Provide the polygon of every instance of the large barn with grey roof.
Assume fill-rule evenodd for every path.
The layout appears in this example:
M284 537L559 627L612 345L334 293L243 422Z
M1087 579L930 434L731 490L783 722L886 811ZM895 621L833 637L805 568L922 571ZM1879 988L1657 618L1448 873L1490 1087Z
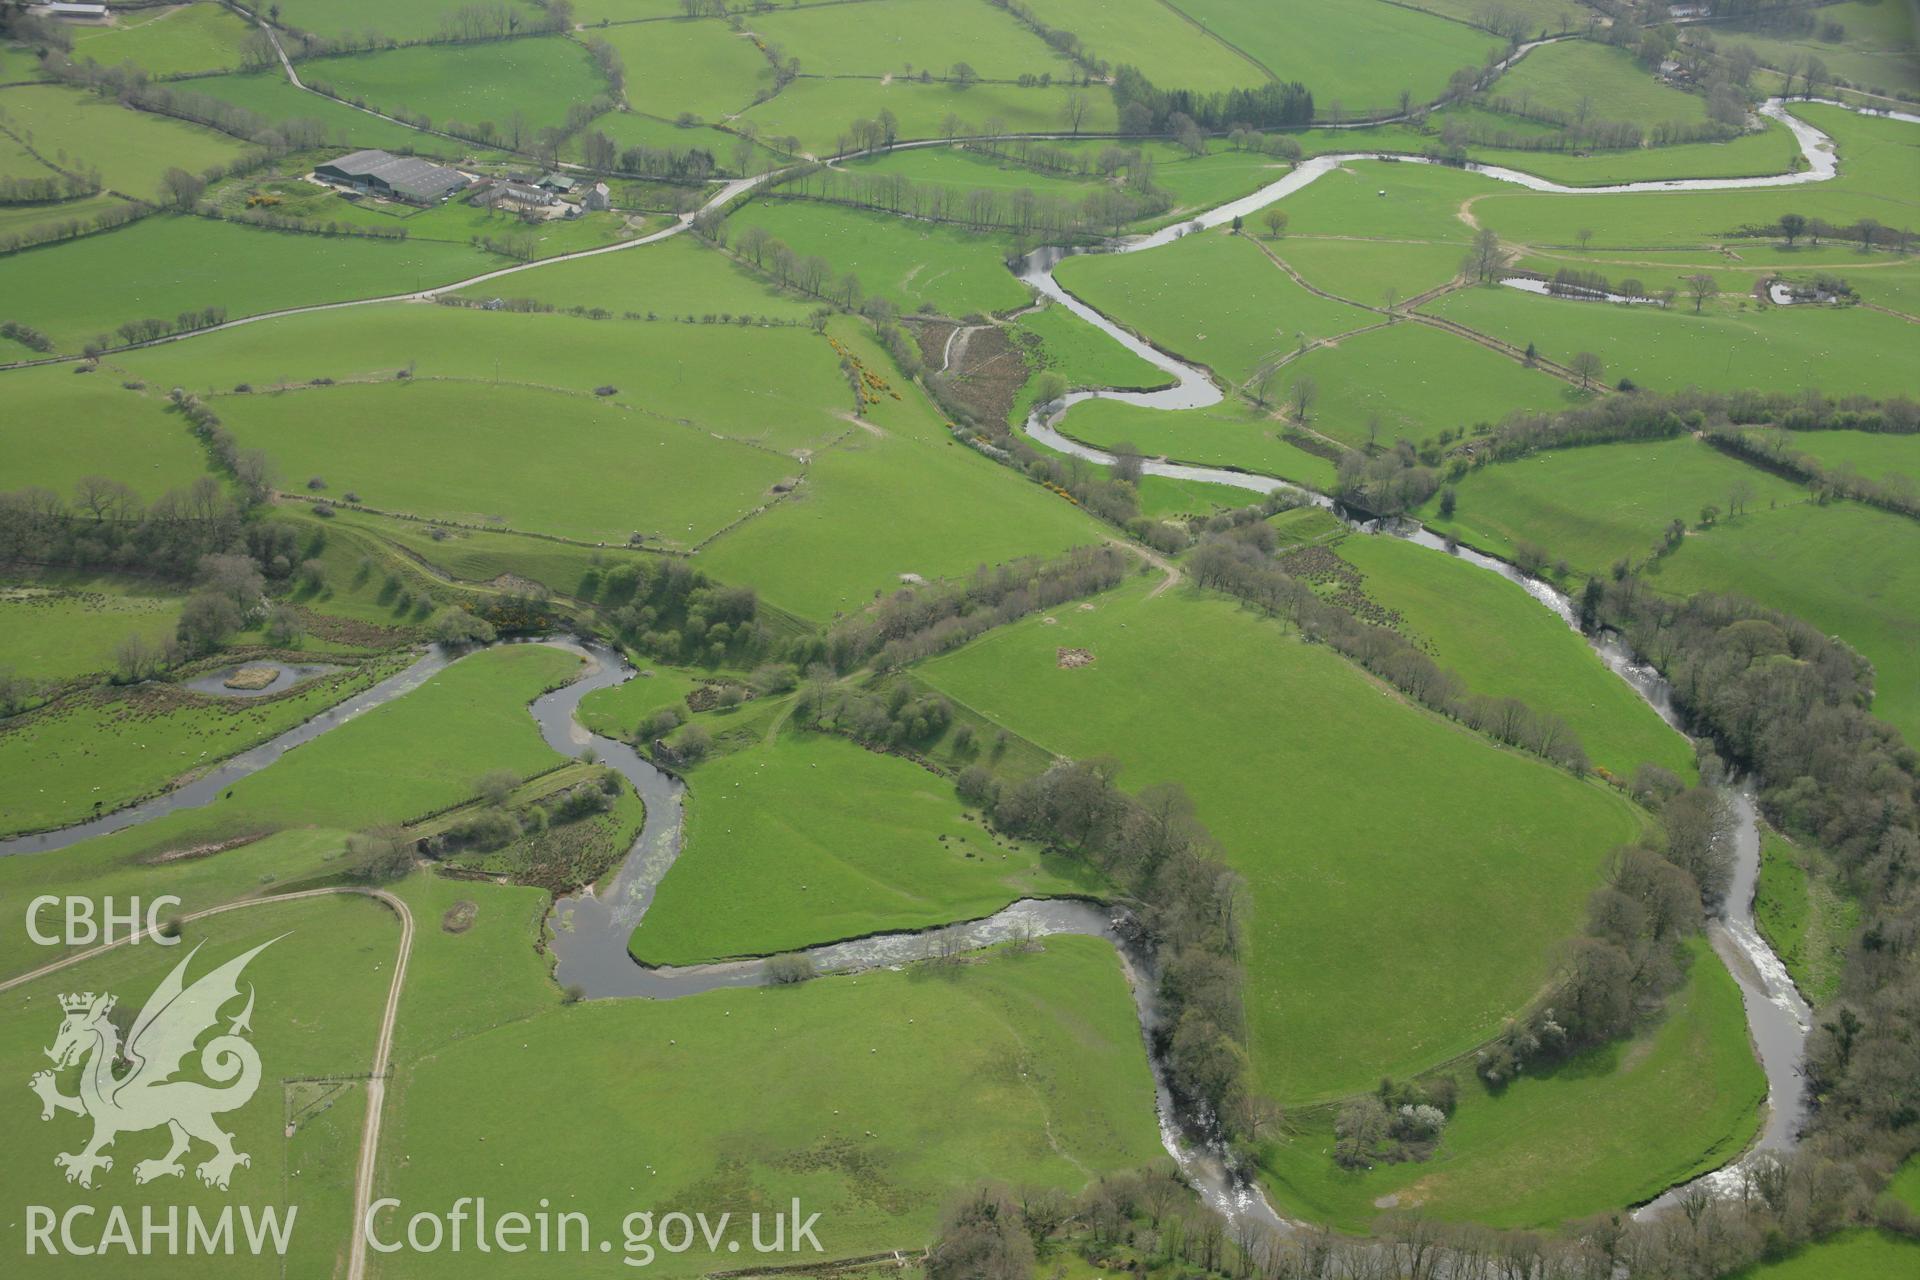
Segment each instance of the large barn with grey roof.
M470 179L460 172L414 157L396 156L382 150L360 150L316 167L313 174L321 180L358 191L397 199L417 204L430 204L443 200L469 184Z

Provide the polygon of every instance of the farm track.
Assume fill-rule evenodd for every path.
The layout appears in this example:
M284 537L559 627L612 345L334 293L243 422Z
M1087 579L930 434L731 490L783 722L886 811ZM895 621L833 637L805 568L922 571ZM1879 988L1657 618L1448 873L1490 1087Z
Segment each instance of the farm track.
M366 1112L356 1170L348 1280L364 1280L366 1265L366 1235L358 1227L366 1216L377 1166L384 1099L398 1009L414 941L414 918L406 902L388 891L371 888L332 886L275 895L249 897L183 915L182 923L190 923L242 909L336 895L365 896L386 905L400 919L401 935L376 1040L366 1087ZM143 926L118 940L78 952L0 983L0 993L18 987L150 936L150 930Z

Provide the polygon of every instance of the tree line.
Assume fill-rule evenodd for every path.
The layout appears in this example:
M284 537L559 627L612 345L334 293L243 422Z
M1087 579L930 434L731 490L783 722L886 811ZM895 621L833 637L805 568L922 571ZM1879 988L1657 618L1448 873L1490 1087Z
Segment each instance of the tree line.
M1861 926L1850 941L1837 997L1819 1011L1804 1060L1815 1153L1875 1184L1920 1143L1920 892L1920 756L1869 709L1874 689L1873 667L1842 641L1803 621L1736 596L1704 592L1676 602L1627 573L1602 585L1594 613L1667 676L1679 711L1728 758L1752 773L1762 810L1785 832L1816 842L1833 857L1845 887L1861 906Z
M1119 763L1109 758L1059 762L1034 779L1002 781L980 766L969 766L956 782L961 798L982 807L998 830L1042 842L1086 861L1107 876L1136 907L1141 942L1157 975L1158 1016L1150 1031L1172 1092L1229 1140L1256 1138L1274 1119L1274 1107L1255 1093L1248 1077L1240 950L1245 901L1244 883L1219 857L1217 846L1179 783L1154 784L1132 794L1118 787Z
M1111 88L1121 133L1135 135L1178 131L1178 117L1204 130L1221 131L1231 128L1277 129L1309 126L1314 120L1314 95L1300 82L1268 82L1256 88L1209 92L1157 88L1139 68L1124 63L1114 71Z
M1808 485L1818 502L1848 498L1901 515L1920 518L1920 486L1910 474L1896 473L1880 477L1863 476L1849 461L1830 468L1816 456L1796 448L1790 435L1784 431L1719 427L1710 429L1703 438L1722 451Z
M79 199L98 194L103 187L96 169L83 173L62 171L43 177L0 177L0 205L46 204Z
M1835 224L1821 218L1788 213L1771 223L1745 224L1721 234L1730 238L1759 238L1784 240L1790 249L1803 237L1816 245L1822 240L1856 242L1865 252L1882 247L1905 255L1915 247L1917 237L1914 229L1887 227L1871 217L1864 217L1851 224Z
M1163 213L1172 206L1172 196L1148 182L1116 186L1103 184L1083 196L1037 193L1030 188L958 187L940 182L916 182L899 173L865 173L812 164L799 166L765 194L810 199L958 226L976 231L1005 230L1020 236L1042 234L1074 237L1119 233L1129 222ZM1115 170L1140 167L1137 159L1116 158Z
M1203 538L1187 559L1195 584L1228 593L1296 628L1304 639L1327 645L1429 709L1460 722L1501 743L1534 754L1580 777L1589 770L1589 759L1578 736L1561 716L1536 710L1517 698L1496 698L1472 692L1454 672L1440 666L1397 630L1365 621L1350 610L1320 597L1309 584L1292 577L1274 557L1277 534L1263 519L1249 518ZM1255 514L1268 508L1258 505L1244 510Z
M965 580L903 587L879 603L836 624L826 635L822 657L835 670L844 674L868 662L887 672L956 647L985 632L1044 608L1111 589L1122 581L1134 558L1114 546L1076 547L1052 559L1025 557L991 568L982 564Z

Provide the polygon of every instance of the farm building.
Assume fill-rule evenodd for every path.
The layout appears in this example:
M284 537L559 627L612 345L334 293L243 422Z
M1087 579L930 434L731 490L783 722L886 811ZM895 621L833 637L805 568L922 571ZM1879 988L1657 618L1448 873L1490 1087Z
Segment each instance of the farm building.
M586 191L582 199L582 208L589 212L608 211L611 207L610 190L605 182L598 182Z
M550 172L538 180L537 187L562 196L573 193L579 184L575 179L557 172Z
M108 6L102 4L80 3L49 3L31 11L38 15L69 20L84 21L105 21L109 15Z
M361 150L315 167L314 175L322 181L376 195L390 197L417 204L430 204L444 199L468 185L471 180L459 172L413 157L396 156L381 150Z

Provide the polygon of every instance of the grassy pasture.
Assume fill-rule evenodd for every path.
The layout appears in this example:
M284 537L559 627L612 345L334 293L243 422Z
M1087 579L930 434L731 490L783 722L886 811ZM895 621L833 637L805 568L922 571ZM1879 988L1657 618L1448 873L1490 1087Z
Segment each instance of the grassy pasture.
M194 1172L211 1148L196 1142L182 1176L136 1185L133 1166L167 1151L165 1129L123 1133L112 1149L113 1169L97 1174L92 1192L63 1182L54 1154L80 1150L89 1128L85 1119L64 1115L42 1125L24 1115L10 1134L10 1146L23 1157L10 1163L0 1183L15 1201L49 1205L56 1211L112 1195L137 1224L144 1205L165 1223L169 1206L192 1204L211 1219L233 1202L300 1208L284 1263L289 1273L326 1274L348 1238L352 1215L352 1174L359 1147L364 1097L358 1077L367 1073L399 936L398 921L385 906L360 897L342 896L254 907L188 926L188 940L206 945L189 969L188 982L245 951L284 934L250 963L240 982L258 992L248 1039L259 1048L264 1080L248 1103L219 1117L251 1164L233 1171L231 1191L206 1188ZM51 1041L61 1013L55 997L73 991L112 991L134 1013L189 947L126 946L0 995L1 1061L20 1082L48 1064L41 1050ZM84 1276L99 1260L58 1252L20 1258L8 1269L18 1276ZM193 1271L210 1278L260 1275L261 1261L241 1251L196 1258ZM69 1069L59 1077L63 1092L74 1092L79 1072ZM314 1078L339 1081L318 1087L294 1082ZM198 1078L194 1055L181 1078Z
M1707 119L1705 98L1667 85L1645 70L1629 50L1584 40L1562 42L1535 49L1499 77L1485 97L1513 99L1522 106L1579 117L1584 109L1594 119L1635 123L1649 128L1665 122L1701 123Z
M1100 539L1100 527L1071 504L956 443L890 431L879 438L856 431L831 448L814 455L804 484L791 499L726 534L702 551L700 560L709 573L726 581L755 584L764 599L816 622L859 607L878 592L898 586L901 573L916 573L929 578L957 575L1026 554L1048 554Z
M38 240L44 236L43 228L51 231L71 221L86 223L103 213L125 209L131 205L127 200L105 193L56 204L26 205L0 207L0 236L21 233ZM9 360L31 358L30 350L9 339L0 339L0 350ZM41 174L24 176L45 176L44 170Z
M754 15L749 21L753 33L787 57L798 57L802 74L836 76L914 76L924 70L944 78L955 63L964 59L985 80L1013 80L1026 73L1065 79L1078 69L1004 11L937 0L887 0L869 7L820 6Z
M1796 57L1818 56L1834 74L1872 92L1920 92L1920 70L1915 67L1916 37L1912 10L1897 3L1855 1L1823 7L1817 18L1819 24L1840 23L1844 33L1840 42L1830 42L1813 33L1792 35L1736 22L1716 32L1721 51L1742 45L1753 50L1765 66L1780 68Z
M377 1193L426 1205L469 1193L512 1204L535 1186L561 1206L586 1212L608 1235L634 1205L711 1203L770 1210L794 1198L823 1210L819 1239L829 1258L866 1253L925 1237L946 1199L983 1177L1077 1189L1102 1172L1137 1166L1158 1155L1151 1086L1132 1006L1109 946L1097 939L1059 938L1037 956L1002 955L947 975L914 971L817 980L795 988L721 991L666 1003L601 1000L555 1009L461 1041L400 1069ZM444 1251L379 1259L378 1276L468 1275L472 1262ZM725 1265L725 1254L659 1254L651 1269L687 1276ZM604 1255L547 1254L549 1275L605 1274Z
M1313 340L1361 328L1380 319L1365 310L1313 296L1278 270L1247 237L1203 232L1185 237L1170 245L1134 255L1089 254L1068 258L1056 270L1056 279L1078 297L1166 349L1208 366L1221 380L1236 384L1247 380L1261 363Z
M1434 1157L1423 1163L1383 1164L1361 1171L1343 1171L1331 1160L1331 1115L1317 1113L1287 1142L1269 1144L1262 1161L1265 1182L1283 1207L1342 1228L1361 1230L1387 1205L1441 1219L1466 1219L1496 1227L1544 1226L1650 1199L1665 1188L1715 1167L1737 1153L1756 1129L1766 1081L1749 1048L1740 991L1703 940L1695 941L1688 984L1670 997L1662 1020L1627 1040L1611 1043L1544 1070L1531 1070L1494 1095L1469 1077L1462 1085L1462 1100Z
M1736 461L1693 439L1544 451L1509 463L1475 469L1457 484L1457 510L1451 522L1437 517L1437 499L1422 510L1421 518L1440 531L1475 546L1508 556L1519 541L1535 542L1584 573L1602 572L1617 558L1643 559L1668 523L1678 517L1692 526L1705 504L1728 508L1731 487L1742 479L1754 490L1749 512L1723 526L1723 530L1760 520L1773 507L1803 502L1799 487Z
M107 67L131 61L154 77L230 69L241 64L241 41L252 28L241 16L217 3L193 3L150 11L121 11L111 26L76 26L73 30L73 55L76 60L92 59Z
M221 398L215 407L244 446L264 448L289 477L324 476L335 491L353 490L371 507L431 518L549 533L583 540L624 543L633 531L670 546L692 546L768 499L770 487L795 470L794 460L606 399L518 386L417 380ZM570 447L565 451L528 450L530 437L563 428ZM608 461L597 484L576 465L574 448Z
M1653 582L1663 591L1686 594L1705 589L1734 591L1798 616L1847 641L1876 665L1874 712L1902 731L1909 743L1920 741L1920 639L1913 602L1920 597L1920 528L1912 520L1848 502L1821 507L1805 503L1763 511L1690 539L1663 563Z
M1462 66L1478 66L1488 52L1498 47L1498 38L1462 24L1414 10L1385 5L1344 3L1340 0L1305 0L1289 7L1289 21L1278 23L1265 0L1181 0L1171 7L1265 67L1281 80L1302 80L1313 92L1318 116L1331 117L1333 104L1342 102L1348 114L1396 108L1398 95L1404 88L1418 104L1438 97L1452 72ZM1353 57L1354 50L1369 50L1367 57Z
M1837 884L1834 874L1816 850L1800 847L1770 829L1763 834L1762 860L1754 904L1755 922L1770 946L1779 954L1793 980L1811 1004L1825 1005L1837 992L1848 945L1859 922L1859 907Z
M1289 214L1288 237L1279 247L1285 248L1296 234L1456 243L1462 254L1475 233L1459 213L1466 200L1517 190L1509 184L1460 169L1388 160L1349 161L1284 200L1282 207ZM1506 235L1505 225L1488 222ZM1535 193L1528 193L1530 199L1547 198Z
M195 78L185 89L250 110L269 122L316 121L324 128L327 143L343 150L364 146L458 160L478 150L474 145L447 139L381 118L325 96L293 87L278 70Z
M614 384L618 403L781 451L817 444L848 429L841 416L852 400L831 350L821 338L804 329L598 321L553 314L526 314L397 304L382 307L290 317L118 358L157 386L182 385L216 395L243 381L262 391L319 378L390 380L396 370L413 364L416 377L519 383L579 392ZM726 368L776 370L777 379L743 378L713 373ZM648 359L634 360L635 345L644 342Z
M1757 1264L1735 1273L1735 1280L1905 1280L1920 1263L1920 1243L1887 1230L1853 1229L1805 1246L1780 1261Z
M1654 763L1686 778L1693 772L1693 753L1686 739L1674 731L1624 682L1615 677L1577 634L1513 584L1462 562L1390 536L1351 535L1338 544L1337 554L1364 574L1363 592L1402 617L1401 631L1420 642L1435 661L1456 671L1474 692L1518 698L1538 710L1563 717L1580 736L1593 762L1627 779L1641 763Z
M781 163L785 155L759 143L748 145L744 138L717 127L699 124L685 125L635 110L615 111L598 116L589 127L569 137L562 154L570 160L583 161L582 142L594 130L606 134L622 150L635 145L674 151L705 150L713 157L717 172L736 174L742 171L740 162L744 155L748 170L757 172Z
M643 658L636 661L643 674L621 684L589 693L581 702L577 719L595 733L618 739L633 739L641 722L656 711L673 706L685 714L684 697L707 682L705 673L686 669L661 666Z
M1687 192L1553 194L1526 191L1504 184L1472 205L1479 223L1495 228L1506 241L1571 247L1580 228L1592 228L1594 247L1627 249L1693 246L1719 242L1744 225L1774 223L1783 213L1796 212L1846 226L1865 216L1891 226L1920 226L1920 173L1913 127L1896 121L1871 118L1816 104L1796 104L1792 111L1832 136L1840 158L1840 174L1829 181L1782 189ZM1731 239L1738 252L1768 247L1765 240Z
M615 25L592 34L607 41L619 54L625 67L625 98L634 108L671 120L685 111L711 123L748 108L759 90L772 87L772 68L750 39L717 22L676 22Z
M153 388L131 392L105 374L75 376L68 365L0 372L0 391L9 409L0 419L0 448L7 460L5 487L40 486L71 499L75 484L84 476L102 472L129 485L149 503L168 489L186 486L208 470L207 455L179 417L165 410L164 393Z
M1533 342L1543 356L1565 364L1580 350L1600 355L1608 384L1625 377L1642 387L1670 392L1694 385L1711 390L1746 388L1789 391L1845 388L1850 395L1890 396L1912 392L1914 383L1900 356L1913 345L1907 321L1861 308L1762 308L1743 300L1725 299L1696 315L1683 297L1670 310L1547 297L1486 285L1449 294L1425 306L1425 310L1521 347Z
M459 0L435 0L398 6L379 0L282 0L278 24L284 28L311 32L325 37L360 36L371 30L394 39L422 39L438 35L443 18L460 8ZM519 0L508 0L505 6L518 11L524 20L537 16L537 10Z
M1178 461L1239 468L1294 481L1326 492L1335 482L1334 463L1287 442L1285 422L1242 401L1231 400L1209 408L1171 412L1148 409L1111 400L1095 399L1075 405L1057 428L1069 437L1097 447L1131 444L1145 455ZM1250 501L1252 493L1241 494L1235 502Z
M692 772L686 844L629 948L645 964L683 964L739 955L767 954L881 932L921 928L989 914L1022 896L1099 892L1099 876L1083 865L992 836L977 819L966 817L948 779L899 757L871 752L843 737L795 731L705 763Z
M140 199L155 197L167 168L178 167L194 172L232 163L247 151L244 145L227 135L170 118L132 110L81 90L51 84L18 86L0 90L0 125L30 142L37 151L68 168L82 171L96 169L109 190Z
M1384 306L1388 289L1393 291L1397 304L1426 290L1452 281L1459 272L1463 254L1461 246L1450 243L1414 243L1380 240L1289 236L1267 240L1263 227L1257 232L1263 244L1315 286L1335 295L1371 306Z
M475 275L503 261L468 245L426 240L395 241L282 232L181 215L155 215L112 232L30 250L0 259L0 296L10 297L9 316L47 332L61 351L74 352L95 335L106 334L110 346L123 341L111 331L127 321L224 306L230 319L271 310L404 291Z
M0 810L6 834L62 826L114 810L299 724L373 682L386 668L339 672L312 680L281 696L261 700L214 698L161 686L124 691L107 688L82 692L51 706L8 720L0 738Z
M1089 53L1116 66L1130 64L1140 68L1157 86L1207 91L1236 87L1256 87L1269 77L1258 64L1168 6L1149 0L1037 0L1029 6L1040 21L1078 35Z
M999 83L981 83L965 89L949 83L921 84L900 79L883 85L879 80L814 78L803 75L774 97L745 113L743 118L758 125L763 135L773 137L796 136L805 150L821 156L834 150L836 141L854 119L875 118L882 109L892 110L899 123L899 137L904 140L942 137L942 123L949 114L959 117L961 135L983 130L989 121L999 121L1001 133L1066 131L1063 112L1070 89L1059 85L1027 88ZM1110 94L1086 92L1089 110L1081 128L1088 133L1112 132L1118 125Z
M107 579L75 581L0 588L0 666L34 679L64 680L112 669L114 648L129 634L138 634L157 645L173 635L180 611L180 598Z
M502 282L493 282L464 292L464 296L488 300L506 290L509 296L533 298L556 307L600 307L619 313L655 314L671 318L726 314L803 320L817 303L778 289L771 280L737 264L694 237L685 235L630 252L557 264Z
M427 117L438 128L455 121L470 126L493 122L503 141L511 142L510 121L518 114L529 136L534 129L564 124L567 107L610 91L582 45L563 37L551 36L471 44L415 46L317 59L302 63L302 79L350 102L359 102L389 113L402 111Z
M25 146L9 135L0 134L0 178L13 179L44 179L54 175L54 170L30 153Z
M1040 339L1039 367L1060 373L1073 388L1148 388L1169 385L1171 377L1112 340L1108 335L1063 306L1051 304L1013 320L1015 327Z
M1627 182L1695 178L1746 177L1787 173L1801 151L1784 124L1763 118L1764 127L1723 142L1682 143L1665 146L1594 152L1590 154L1483 147L1468 148L1472 160L1522 170L1568 186L1593 186Z
M1789 433L1792 447L1796 452L1813 456L1832 472L1850 469L1865 477L1885 481L1901 476L1920 481L1920 438L1873 433L1832 431Z
M1312 378L1318 395L1307 424L1314 430L1356 448L1367 443L1373 419L1378 418L1380 444L1404 437L1418 442L1446 429L1497 421L1513 409L1557 409L1579 401L1582 394L1568 384L1452 333L1404 321L1393 326L1344 339L1331 346L1311 351L1282 370L1272 395L1276 404L1284 403L1299 379Z
M1151 600L1139 586L1101 597L1092 612L1065 610L1005 627L921 669L928 682L1052 751L1082 757L1111 752L1123 762L1127 786L1180 780L1249 889L1246 1002L1259 1086L1286 1103L1370 1087L1383 1074L1417 1070L1469 1049L1538 991L1556 942L1575 929L1605 851L1634 833L1638 822L1623 800L1381 695L1377 686L1323 646L1304 645L1227 600L1182 589ZM1087 647L1096 661L1076 671L1057 667L1056 646ZM1403 940L1390 955L1357 940L1390 934ZM1355 781L1371 790L1372 802L1353 803ZM1221 743L1257 744L1257 749L1222 752Z
M887 295L908 312L927 302L949 315L1012 310L1025 304L1032 295L1005 267L1002 256L1011 244L1011 237L972 233L949 225L922 223L808 200L756 200L728 218L734 240L746 227L760 225L802 257L817 255L830 265L834 281L851 272L859 277L867 293Z

